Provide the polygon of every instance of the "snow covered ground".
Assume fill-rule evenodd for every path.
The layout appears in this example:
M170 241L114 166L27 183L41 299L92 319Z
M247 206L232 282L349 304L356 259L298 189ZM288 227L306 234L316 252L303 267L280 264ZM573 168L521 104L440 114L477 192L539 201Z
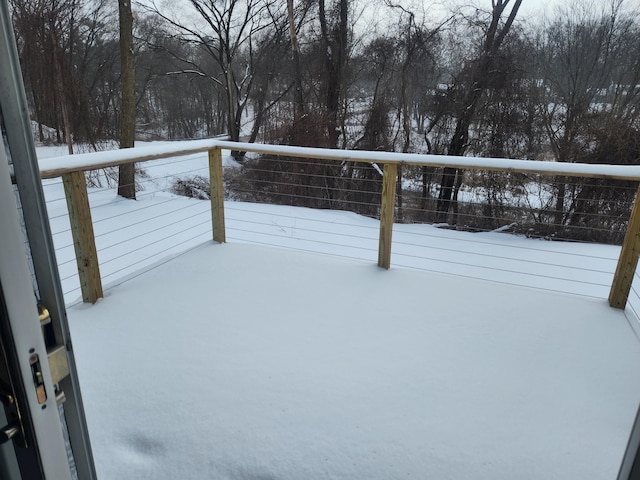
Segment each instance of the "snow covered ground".
M68 310L98 472L101 479L425 479L615 479L640 395L640 346L623 312L611 309L604 301L453 276L395 268L385 272L370 262L232 243L221 245L208 243L112 289L95 305L76 305Z
M355 478L614 479L640 397L637 367L640 355L633 314L608 308L606 300L619 247L536 241L499 233L473 234L419 225L395 225L391 271L376 268L378 221L343 212L225 202L228 245L211 244L209 202L177 197L165 191L173 179L188 172L206 174L206 156L195 155L176 162L158 161L135 202L120 200L109 187L91 189L91 202L106 297L93 306L76 304L68 309L98 473L101 479L351 479ZM71 305L79 295L62 186L56 179L44 182L66 299Z

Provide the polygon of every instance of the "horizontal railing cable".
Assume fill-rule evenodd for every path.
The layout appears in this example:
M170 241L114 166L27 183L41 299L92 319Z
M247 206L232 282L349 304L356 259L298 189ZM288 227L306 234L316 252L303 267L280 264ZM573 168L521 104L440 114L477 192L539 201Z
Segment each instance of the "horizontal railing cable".
M523 260L524 259L493 254L474 252L451 248L430 246L425 249L430 250L452 252L459 254L504 260L520 263L526 263L536 265L555 267L571 270L594 273L608 274L609 272L605 270L599 270L573 266L569 265L559 265L555 263L530 260L531 259ZM395 255L405 257L420 258L441 261L445 263L456 263L455 261L449 260L443 260L431 257L421 256L394 251ZM459 262L458 264L463 265L486 268L492 269L498 271L508 271L511 273L516 273L516 271L502 270L494 266L489 267L485 266ZM404 245L415 246L409 244L398 241L397 245ZM571 280L568 278L561 278L564 280ZM590 283L581 281L578 283Z
M161 250L156 252L152 255L139 259L119 269L106 274L103 278L106 279L114 276L133 267L153 258L155 258L170 251L197 239L201 238L208 233L209 222L204 222L198 225L207 224L207 228L202 232L187 239L183 240ZM130 251L130 253L135 253L145 247ZM162 239L170 238L171 236ZM175 234L174 236L179 234Z
M547 254L551 253L569 257L588 258L602 260L617 260L617 257L609 257L564 251L545 248L538 248L530 246L517 245L513 245L501 242L495 242L484 239L478 238L469 239L461 236L433 235L422 232L412 232L402 228L405 224L399 224L395 228L396 232L401 232L407 235L421 236L452 241L482 245L499 246L505 248L511 248L521 250L533 251ZM542 240L534 240L537 241L544 241Z
M601 298L595 294L589 294L582 292L566 289L546 287L542 287L538 285L532 285L528 284L523 286L536 290L575 295L590 298ZM441 274L446 274L448 273L441 270L434 269L409 265L395 264L393 265L417 271L424 271ZM511 286L515 283L508 281L493 278L481 278L483 280L498 284ZM454 274L454 276L476 280L480 277L475 275L467 274L458 272ZM536 277L536 274L528 274L532 277ZM595 284L594 286L600 287L602 285ZM545 278L555 279L555 277L547 277ZM517 274L522 272L514 272Z
M167 228L166 224L161 226L147 230L143 233L136 235L130 237L120 241L101 247L100 251L104 252L110 249L138 239L143 238L152 234L158 232ZM199 213L174 221L171 226L174 226L188 221L194 218L203 216L203 212L199 212ZM205 214L207 218L205 221L198 224L199 226L200 224L211 222L207 211ZM110 234L114 232L120 230L115 230L108 233ZM143 221L139 223L143 223Z
M319 245L328 246L347 248L352 248L361 251L377 252L377 248L369 248L361 246L351 246L339 243L308 239L304 243L311 243ZM283 248L283 245L278 243L269 243L252 239L249 243ZM290 248L299 251L304 251L310 253L324 253L317 250L301 248L299 246L289 245L285 248ZM255 231L235 228L233 232L243 232L255 235ZM288 239L290 237L271 234L264 234L264 236L276 238L284 238ZM247 241L243 238L232 235L228 237L230 240ZM353 257L350 255L341 255L338 253L332 252L329 254L345 257Z
M366 236L343 233L332 233L321 230L310 229L297 226L295 227L285 227L288 228L294 228L298 232L314 233L328 235L338 236L342 238L350 238L362 240L378 241ZM275 226L270 223L236 219L229 219L239 223L263 226ZM272 233L256 232L264 235L272 236L278 238L293 238L286 235L281 235ZM295 240L314 241L309 239L302 239L297 238ZM241 230L237 227L233 226L233 230ZM241 231L250 232L251 230L246 230ZM285 228L278 225L274 225L278 227ZM335 243L332 245L341 245Z
M238 208L234 202L230 202L225 205L225 211L246 212L250 212L255 215L274 216L296 220L303 220L307 222L323 223L331 225L337 223L334 221L323 220L306 217L302 214L304 211L303 209L300 215L289 215L278 212L278 213L259 211L250 209ZM379 230L379 226L360 225L350 224L359 228L368 229L378 232ZM334 213L342 213L342 210L333 210ZM249 204L243 203L243 205L251 205Z

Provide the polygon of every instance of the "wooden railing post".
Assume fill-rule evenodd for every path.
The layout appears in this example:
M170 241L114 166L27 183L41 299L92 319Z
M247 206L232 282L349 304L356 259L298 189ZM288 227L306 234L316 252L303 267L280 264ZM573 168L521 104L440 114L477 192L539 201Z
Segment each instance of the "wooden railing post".
M390 269L392 236L392 231L394 220L397 171L397 164L393 163L388 163L384 165L381 205L380 222L379 251L378 266L386 269Z
M625 308L638 262L638 257L640 253L640 186L636 195L627 230L614 277L609 297L610 306L621 309Z
M225 228L224 207L224 192L223 179L222 156L222 148L215 148L208 151L210 179L210 190L211 208L212 222L213 240L224 244L226 240Z
M103 291L98 260L85 176L83 171L75 171L62 175L63 183L67 202L69 217L75 252L83 302L88 303L95 303L97 299L103 297Z

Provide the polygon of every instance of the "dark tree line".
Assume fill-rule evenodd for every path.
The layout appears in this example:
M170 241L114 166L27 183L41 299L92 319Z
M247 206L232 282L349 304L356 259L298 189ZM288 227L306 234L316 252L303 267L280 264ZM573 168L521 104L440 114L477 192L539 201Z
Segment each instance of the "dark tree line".
M431 19L428 9L414 11L397 2L386 0L375 18L348 0L187 0L173 7L148 1L133 5L133 51L135 62L136 137L140 139L205 137L225 133L232 139L320 147L553 160L559 162L637 163L640 104L640 21L630 2L573 0L557 9L547 20L519 21L520 0L486 0L484 9L464 9ZM10 0L36 133L40 141L66 142L71 152L79 143L94 148L120 137L123 103L117 7L106 0ZM381 175L375 165L338 165L304 159L249 158L233 153L244 167L242 182L272 196L282 194L313 207L354 209L374 216ZM480 185L485 193L481 218L488 217L483 228L494 228L507 221L510 198L525 188L528 180L516 175L472 174L452 169L405 168L399 172L398 190L399 220L445 222L458 225L469 220L459 192L467 186ZM541 231L568 232L571 227L594 225L599 211L610 211L611 229L633 197L633 187L613 194L609 182L573 182L565 178L548 179L547 205L533 215ZM287 182L263 183L278 172L288 177Z
M37 138L41 141L54 141L67 144L71 153L75 142L84 142L94 145L104 138L117 138L114 109L119 85L117 75L118 49L117 30L108 20L112 14L106 1L93 2L90 9L77 0L32 0L28 1L10 0L20 54L24 78L29 97L33 118L37 125Z

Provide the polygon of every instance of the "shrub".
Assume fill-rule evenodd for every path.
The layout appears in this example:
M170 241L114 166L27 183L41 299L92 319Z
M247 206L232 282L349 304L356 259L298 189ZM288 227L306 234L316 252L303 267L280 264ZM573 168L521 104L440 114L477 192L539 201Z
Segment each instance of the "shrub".
M176 179L172 185L171 190L172 193L183 196L203 200L210 200L210 182L208 178L197 175L189 177Z

